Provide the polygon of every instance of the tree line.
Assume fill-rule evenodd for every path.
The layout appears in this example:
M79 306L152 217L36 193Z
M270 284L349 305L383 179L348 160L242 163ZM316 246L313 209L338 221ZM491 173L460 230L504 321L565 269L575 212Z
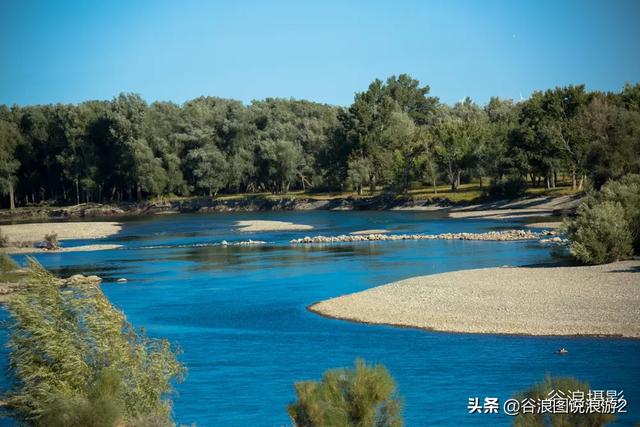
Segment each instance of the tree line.
M89 101L74 105L0 106L0 190L3 206L58 203L137 201L159 196L215 196L221 193L269 192L280 195L291 190L318 191L358 191L382 189L405 194L411 187L447 183L455 192L461 183L488 178L489 188L498 194L527 185L554 188L559 180L568 180L576 190L588 182L597 188L609 179L640 171L640 84L626 86L618 93L588 92L582 84L534 92L529 99L517 103L495 97L482 107L468 98L449 107L430 94L430 87L404 74L372 82L366 90L356 94L352 104L345 108L302 100L269 98L246 105L236 100L203 96L180 105L170 102L147 103L137 94L121 94L110 101Z

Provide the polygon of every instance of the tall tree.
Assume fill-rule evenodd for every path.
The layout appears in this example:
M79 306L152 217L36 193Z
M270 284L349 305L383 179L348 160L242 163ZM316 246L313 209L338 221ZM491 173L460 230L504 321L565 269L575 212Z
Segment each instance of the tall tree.
M16 158L15 153L17 146L23 142L22 136L18 128L15 123L11 122L7 111L0 110L0 192L4 195L8 195L10 209L15 209L15 198L14 191L16 180L16 173L20 164Z

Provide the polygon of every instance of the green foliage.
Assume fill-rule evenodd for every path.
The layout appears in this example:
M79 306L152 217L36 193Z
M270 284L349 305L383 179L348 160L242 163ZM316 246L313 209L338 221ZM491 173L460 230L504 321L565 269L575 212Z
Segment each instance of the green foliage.
M2 231L0 228L0 248L4 248L9 246L10 241L8 235L2 233Z
M62 288L59 281L30 258L28 277L23 291L11 297L6 306L11 316L9 347L10 370L17 382L7 398L8 405L20 420L37 425L108 425L114 419L131 420L153 416L170 419L170 402L165 399L172 390L171 381L182 377L184 370L167 341L147 338L144 333L133 328L122 313L112 306L97 285L90 283L71 283Z
M493 198L500 198L509 199L523 196L526 192L527 187L526 183L522 177L517 175L511 175L498 181L492 182L486 192L486 195Z
M223 187L225 183L224 179L227 168L227 164L222 153L214 146L206 146L208 147L194 149L189 152L187 159L191 164L196 187L207 190L209 196L215 195Z
M628 223L633 240L634 250L636 254L640 253L640 175L636 174L631 174L623 177L617 181L612 181L603 186L600 191L596 196L596 200L601 201L612 201L620 204L624 211L624 216Z
M372 175L372 166L370 160L361 158L358 158L348 161L348 168L347 183L349 187L356 190L358 194L362 194L363 187L368 184Z
M548 414L541 414L519 413L514 419L513 425L516 427L543 427L547 426L558 427L578 426L591 427L601 427L614 420L613 414L585 413L586 414L574 413L564 414L560 413ZM582 382L570 377L548 377L542 382L535 385L531 388L516 395L514 398L519 401L526 399L545 399L549 398L549 393L555 391L559 391L566 395L571 396L571 392L582 392L586 398L590 389L589 384Z
M299 382L295 384L297 401L288 406L288 412L297 427L328 427L332 426L357 427L398 427L403 425L401 414L401 402L397 396L395 383L384 366L380 365L371 366L360 360L356 360L355 369L337 369L326 372L320 382L312 381Z
M496 184L516 176L529 182L529 186L555 189L557 180L569 181L576 190L589 185L598 188L609 180L640 171L640 109L637 95L640 85L628 85L619 93L589 93L583 85L562 87L533 93L529 99L517 103L493 97L483 109L468 98L450 108L429 94L430 88L405 73L383 80L376 79L364 91L357 93L348 109L301 100L268 98L244 106L240 101L204 96L179 105L169 102L146 103L138 94L121 94L109 101L91 101L76 105L0 106L0 185L1 205L13 208L16 204L141 201L174 193L179 196L266 192L278 194L294 191L344 191L348 186L363 190L355 175L353 159L362 159L370 165L368 184L373 192L379 187L408 195L410 189L428 181L433 188L446 181L455 192L463 184L487 177Z
M5 252L4 251L0 251L0 275L3 275L16 269L18 266L14 260Z
M583 264L601 264L616 261L628 257L632 252L632 238L628 223L624 215L624 210L619 203L606 201L599 203L584 203L579 207L576 219L564 226L571 241L571 254Z
M124 399L124 384L119 373L109 368L104 368L97 374L97 378L79 394L70 396L60 393L53 395L51 402L44 410L42 414L34 424L49 427L112 427L124 419L125 408Z
M608 182L598 193L592 193L584 199L578 209L576 218L565 222L564 228L571 242L571 252L578 261L587 264L601 264L626 258L634 253L638 254L640 246L640 175L628 175L617 181Z

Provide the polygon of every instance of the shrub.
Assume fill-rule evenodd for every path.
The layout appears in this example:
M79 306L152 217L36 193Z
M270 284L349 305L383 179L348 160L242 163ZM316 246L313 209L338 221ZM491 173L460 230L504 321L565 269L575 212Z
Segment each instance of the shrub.
M597 194L596 199L602 202L606 200L619 203L624 210L625 217L629 224L629 227L633 240L634 249L636 253L640 253L640 175L636 174L630 174L623 177L618 181L611 181L602 187L600 193Z
M119 420L118 425L137 425L135 420L152 419L169 424L171 404L166 398L172 391L172 381L181 379L184 369L168 341L148 338L142 331L134 329L122 313L112 306L97 285L83 282L71 283L60 289L59 281L33 260L29 259L29 274L22 292L12 295L6 306L11 316L9 327L9 359L10 373L16 382L5 402L18 419L29 425L101 426L114 425L113 420Z
M625 217L624 210L619 203L607 201L599 203L585 202L578 209L577 217L572 221L564 225L565 232L571 241L570 252L580 262L586 264L601 264L616 261L627 257L632 254L632 238L628 223Z
M97 378L91 383L87 387L82 393L69 396L61 392L56 393L52 398L51 403L45 408L43 413L38 420L39 425L50 427L113 427L124 418L123 384L121 375L112 369L106 368L100 371Z
M44 236L44 242L46 245L47 249L54 250L59 249L59 244L58 237L57 233L49 233Z
M505 179L493 182L486 191L486 195L492 198L516 198L525 195L527 187L525 180L518 176L510 176Z
M1 228L0 230L0 247L4 248L9 246L9 237L5 234L2 233Z
M589 194L580 205L575 219L565 222L564 230L571 241L571 252L578 261L587 264L598 264L620 260L640 251L640 175L628 175L617 181L611 181L604 185L599 192Z
M312 381L299 382L295 384L297 401L288 406L288 412L297 427L322 427L337 426L352 427L361 426L398 427L403 425L401 414L401 403L396 394L395 382L383 365L370 366L361 360L356 360L355 369L337 369L326 372L320 382Z
M0 251L0 273L6 273L14 270L18 267L14 260L10 257L7 253Z
M578 426L601 427L614 420L614 415L610 414L594 413L569 413L565 414L561 413L518 413L514 419L513 425L516 427L539 427L550 426L555 427ZM589 384L570 377L547 377L544 381L533 386L533 387L514 396L515 399L521 402L526 399L532 399L535 401L550 398L550 394L557 391L559 395L571 396L573 392L582 392L586 400L590 388Z

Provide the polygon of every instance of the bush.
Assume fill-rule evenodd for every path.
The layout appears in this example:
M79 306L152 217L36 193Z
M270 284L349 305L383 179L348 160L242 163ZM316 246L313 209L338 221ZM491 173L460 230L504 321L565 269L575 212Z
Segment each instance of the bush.
M7 253L0 251L0 273L6 273L14 270L18 267L14 260L10 257Z
M47 249L52 250L60 249L59 248L59 244L58 237L57 233L49 233L44 236L44 242L46 245Z
M630 174L625 176L618 181L611 181L602 187L600 193L597 193L596 199L602 202L606 200L619 203L624 210L625 217L629 224L629 228L632 236L635 253L640 253L640 175L636 174Z
M337 369L326 372L320 382L312 381L299 382L295 384L296 395L298 400L288 406L288 412L295 425L301 427L324 427L337 426L352 427L361 426L398 427L403 425L401 414L401 403L396 394L395 382L383 365L370 366L361 360L356 360L355 369Z
M577 217L565 226L566 234L571 241L570 252L579 262L586 264L601 264L616 261L627 257L632 254L632 239L628 223L625 217L624 210L620 204L608 201L599 203L584 203L579 207Z
M15 378L15 385L6 398L7 405L18 419L28 425L102 426L111 425L138 425L136 420L156 420L153 425L170 425L171 403L165 399L171 395L173 381L181 379L185 368L177 361L175 352L167 340L148 338L143 332L133 328L122 312L113 307L97 285L82 282L72 283L60 289L59 281L33 260L29 259L29 274L22 292L12 295L6 306L11 316L9 327L9 362L11 378Z
M113 369L105 368L100 371L97 378L80 394L68 396L61 392L56 393L52 398L52 402L47 406L38 420L39 425L50 427L112 427L124 419L123 384L121 376Z
M557 413L553 414L549 413L518 413L514 419L513 425L516 427L539 427L550 426L554 427L579 426L601 427L612 421L615 417L611 414L593 413L567 413L569 414ZM543 382L535 385L533 387L514 396L515 399L521 402L526 399L533 399L534 401L551 398L549 393L558 392L567 396L571 396L573 392L583 392L586 400L590 388L589 384L570 377L547 377Z
M2 233L1 228L0 230L0 247L4 248L9 246L9 237L5 234Z
M628 175L617 181L612 181L603 186L599 192L589 194L583 201L578 209L576 218L565 222L564 230L571 241L571 253L579 261L585 264L600 264L620 260L640 251L640 175Z
M486 195L492 198L506 198L508 199L524 196L527 188L525 180L518 176L512 176L492 183L486 191Z

